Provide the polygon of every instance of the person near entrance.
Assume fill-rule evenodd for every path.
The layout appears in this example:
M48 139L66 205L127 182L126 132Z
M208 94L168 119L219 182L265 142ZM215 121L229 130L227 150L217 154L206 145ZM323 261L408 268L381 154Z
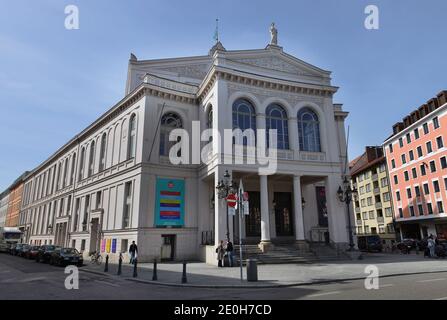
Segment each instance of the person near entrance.
M129 248L130 260L130 264L133 264L136 259L137 259L138 249L137 244L136 246L135 241L132 241L132 243Z
M219 245L216 249L218 263L218 267L222 267L224 266L224 262L225 250L223 243L223 240L221 240Z
M430 253L430 257L433 258L435 257L435 250L436 244L434 240L433 239L433 235L430 235L428 239L427 246L428 248Z
M228 241L226 245L226 255L228 256L229 266L229 267L233 267L234 256L233 255L233 245L231 241Z

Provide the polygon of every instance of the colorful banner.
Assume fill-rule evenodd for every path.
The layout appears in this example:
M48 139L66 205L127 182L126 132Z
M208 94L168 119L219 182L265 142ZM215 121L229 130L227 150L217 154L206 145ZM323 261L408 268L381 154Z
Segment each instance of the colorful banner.
M116 253L116 249L117 239L112 239L112 253Z
M157 178L156 183L155 219L155 224L157 227L170 226L184 226L184 192L185 184L184 180Z
M107 239L106 242L106 252L109 253L110 253L111 245L111 239Z
M105 252L105 247L106 243L105 239L102 239L101 242L101 253Z

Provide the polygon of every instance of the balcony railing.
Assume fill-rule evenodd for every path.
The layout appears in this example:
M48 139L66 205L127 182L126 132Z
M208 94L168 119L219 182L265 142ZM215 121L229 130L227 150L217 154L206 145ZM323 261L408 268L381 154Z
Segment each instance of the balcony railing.
M362 220L356 220L356 224L358 225L362 225Z
M380 189L378 188L374 188L374 192L373 190L374 194L375 195L381 194L380 193Z
M376 210L377 209L381 209L382 207L382 203L380 202L376 202L375 205Z
M383 216L381 217L377 217L377 222L380 223L384 223L384 217Z
M378 174L373 174L372 176L372 180L375 181L379 180L378 179Z
M306 161L313 161L322 162L326 161L326 154L323 152L312 152L300 151L299 154L299 160Z
M360 211L360 207L356 207L355 210L356 213L360 213L361 209Z

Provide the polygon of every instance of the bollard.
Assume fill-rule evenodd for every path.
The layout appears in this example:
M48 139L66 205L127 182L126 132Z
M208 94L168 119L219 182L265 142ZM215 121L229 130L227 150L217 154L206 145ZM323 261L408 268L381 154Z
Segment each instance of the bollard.
M183 271L182 276L181 283L187 283L186 268L186 261L184 261L183 264Z
M109 255L106 255L106 260L105 265L104 272L108 272L108 265Z
M252 259L247 259L246 268L247 277L247 281L258 281L257 266L257 261Z
M137 277L137 261L138 261L136 257L134 260L133 276L134 278Z
M122 271L122 254L120 253L119 257L118 270L117 275L121 275Z
M153 275L152 279L153 281L157 281L158 280L157 273L157 261L158 260L154 259Z

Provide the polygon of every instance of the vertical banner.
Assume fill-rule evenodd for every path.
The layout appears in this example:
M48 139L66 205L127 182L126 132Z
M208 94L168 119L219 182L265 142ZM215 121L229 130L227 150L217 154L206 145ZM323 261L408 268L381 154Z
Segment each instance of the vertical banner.
M107 239L106 242L106 252L109 253L110 253L111 245L111 239Z
M112 242L112 253L116 253L116 249L117 239L113 239Z
M155 215L155 224L157 227L170 226L184 226L184 197L185 181L178 179L171 179L157 178L156 183Z
M102 239L101 242L101 253L105 252L105 245L106 243L105 239Z

